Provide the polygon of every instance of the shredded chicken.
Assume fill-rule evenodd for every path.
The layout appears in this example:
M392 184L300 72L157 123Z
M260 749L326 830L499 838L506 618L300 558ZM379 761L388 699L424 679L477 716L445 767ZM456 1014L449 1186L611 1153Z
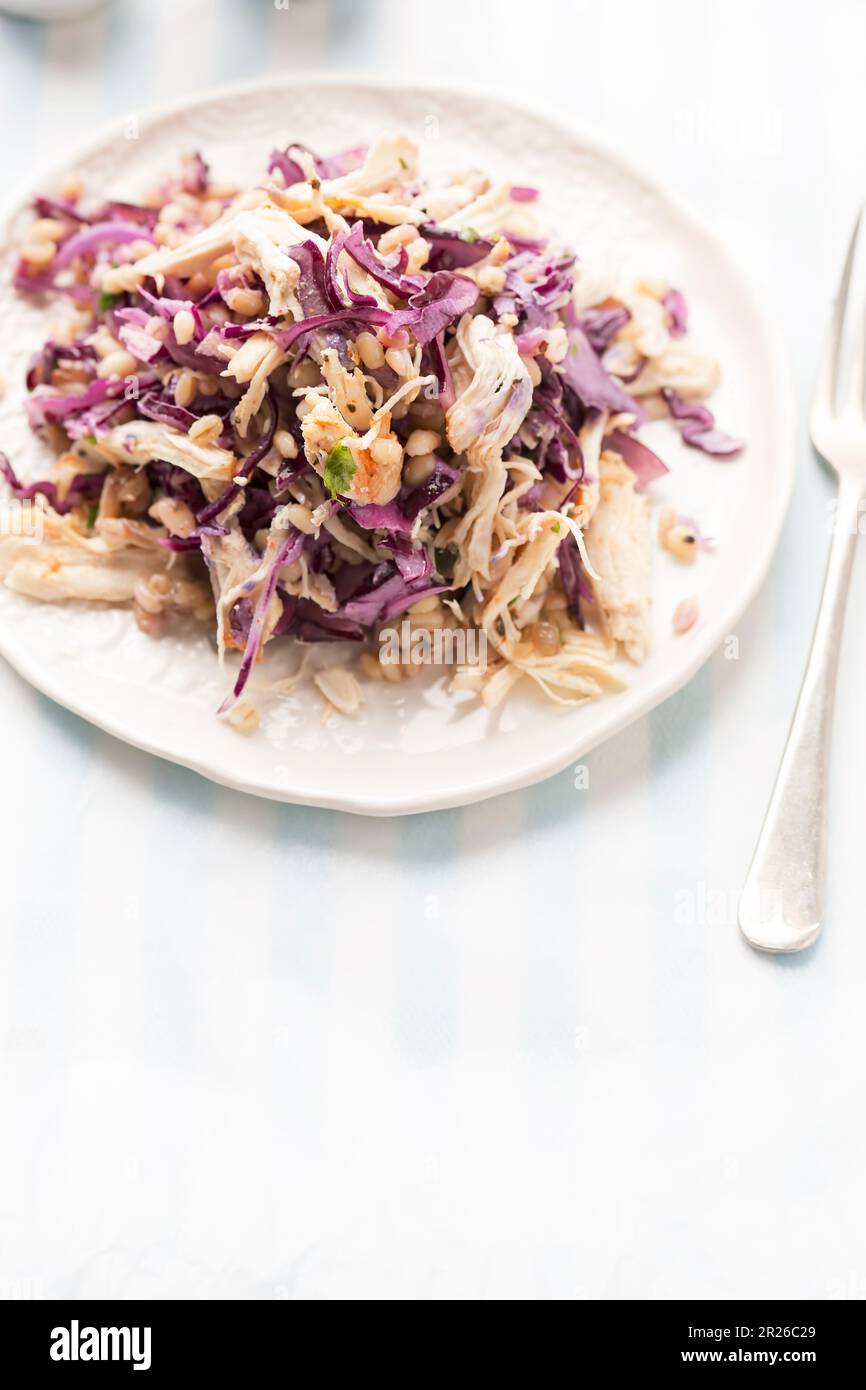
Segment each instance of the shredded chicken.
M274 199L300 219L305 221L318 213L322 205L335 209L352 210L355 214L395 226L406 223L419 223L425 220L425 213L413 207L408 191L417 179L418 155L417 147L407 136L381 136L374 142L360 167L335 179L321 181L320 188L315 191L310 181L293 185L283 192L277 189L273 193Z
M585 535L586 550L594 573L593 591L600 610L605 629L614 640L621 643L630 660L638 664L645 659L650 643L651 587L651 532L645 499L636 491L634 474L617 454L607 451L601 457L599 504Z
M342 494L356 502L383 505L393 500L399 490L402 473L403 451L398 439L390 429L390 416L387 411L378 413L368 430L360 436L346 421L330 397L312 390L305 398L310 407L301 422L306 456L320 476L324 476L328 457L335 448L343 444L352 456L354 470Z
M321 249L327 249L327 243L315 234L298 224L285 210L264 203L261 207L239 214L233 225L233 245L241 264L247 265L260 276L264 283L269 297L269 314L276 316L291 315L299 319L302 315L296 292L300 274L299 263L285 253L283 248L310 240Z
M514 437L532 401L532 389L527 367L518 353L513 335L497 331L492 321L484 315L463 320L456 337L464 360L473 373L471 381L447 414L448 439L456 453L465 453L471 480L470 504L455 532L455 540L465 551L456 576L458 586L476 575L489 579L491 544L495 514L504 490L507 472L502 457L504 446Z
M697 353L691 348L673 342L656 357L649 360L630 388L635 397L643 397L656 394L664 387L669 387L686 399L703 400L717 389L720 381L720 369L717 361L707 355Z
M143 465L157 459L174 464L198 479L229 480L238 470L238 460L233 453L216 445L201 445L171 427L147 420L139 420L115 427L102 435L94 447L102 457L115 464Z
M523 222L523 213L511 197L511 184L503 183L490 188L478 197L442 219L440 225L458 231L467 227L482 235L497 234L505 225L515 231L515 221Z
M132 603L138 581L168 568L173 557L155 543L118 546L102 535L85 536L76 529L73 520L46 509L43 519L44 539L38 544L32 537L18 535L7 508L0 510L0 579L9 589L32 598L52 603L76 600L124 604Z
M240 435L246 437L251 421L261 408L271 375L288 358L276 344L271 336L265 333L253 333L234 355L222 375L233 379L240 384L249 383L248 388L234 410L233 419Z
M230 616L235 604L244 599L251 607L260 584L259 573L262 557L238 530L230 530L225 536L205 536L202 541L202 551L210 577L216 605L218 646L221 656L227 648L235 647L243 649L244 641L236 637L231 627Z

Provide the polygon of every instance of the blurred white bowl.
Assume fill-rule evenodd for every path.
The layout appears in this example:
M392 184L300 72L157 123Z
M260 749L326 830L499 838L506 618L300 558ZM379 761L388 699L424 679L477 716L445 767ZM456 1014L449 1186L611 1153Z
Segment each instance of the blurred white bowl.
M93 11L104 4L106 0L0 0L0 11L29 19L46 21L74 19Z

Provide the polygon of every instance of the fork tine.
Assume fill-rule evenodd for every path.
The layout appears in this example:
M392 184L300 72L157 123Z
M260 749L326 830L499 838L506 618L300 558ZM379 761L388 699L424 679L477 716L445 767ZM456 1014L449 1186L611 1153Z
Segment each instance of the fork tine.
M816 384L813 405L814 410L828 411L831 416L838 415L839 379L839 367L852 278L864 216L864 209L861 205L855 224L837 294L821 366ZM864 376L864 333L860 332L858 339L859 344L858 357L852 373L852 396L856 396L858 389L862 392Z

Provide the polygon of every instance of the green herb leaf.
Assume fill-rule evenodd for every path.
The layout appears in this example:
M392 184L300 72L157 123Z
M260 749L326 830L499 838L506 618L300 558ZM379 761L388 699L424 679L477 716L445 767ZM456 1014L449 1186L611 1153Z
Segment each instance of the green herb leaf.
M326 461L323 477L326 486L333 497L347 492L356 471L357 466L351 451L344 443L340 442L330 451Z
M99 514L99 505L94 503L88 507L87 522L88 529L93 529Z
M459 239L465 242L472 243L476 242L480 239L480 235L473 227L465 227L460 230L458 234Z
M99 295L98 303L99 313L104 314L110 310L123 298L123 294L113 294L101 291Z
M559 534L561 530L561 525L558 521L552 525L551 530L554 534Z
M399 163L401 167L405 170L409 168L408 164L402 156L398 156Z

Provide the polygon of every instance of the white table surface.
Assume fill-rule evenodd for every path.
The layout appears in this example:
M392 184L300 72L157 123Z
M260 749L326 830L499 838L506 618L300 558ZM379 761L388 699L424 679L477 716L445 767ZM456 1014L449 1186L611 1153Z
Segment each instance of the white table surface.
M0 918L0 1296L383 1298L863 1297L866 1293L864 790L866 783L866 574L856 570L837 712L826 936L810 954L776 961L751 954L735 930L736 901L776 767L818 600L832 484L814 462L801 425L796 493L770 580L739 628L739 660L717 656L682 693L590 757L588 790L566 773L534 789L460 811L382 823L254 801L120 745L42 698L0 664L2 914ZM854 0L782 6L763 0L644 0L498 3L292 0L288 13L262 0L120 0L82 23L49 28L0 19L0 171L5 186L104 119L219 81L310 64L479 80L596 127L686 199L719 231L784 326L801 403L806 401L846 239L866 182L866 7Z

